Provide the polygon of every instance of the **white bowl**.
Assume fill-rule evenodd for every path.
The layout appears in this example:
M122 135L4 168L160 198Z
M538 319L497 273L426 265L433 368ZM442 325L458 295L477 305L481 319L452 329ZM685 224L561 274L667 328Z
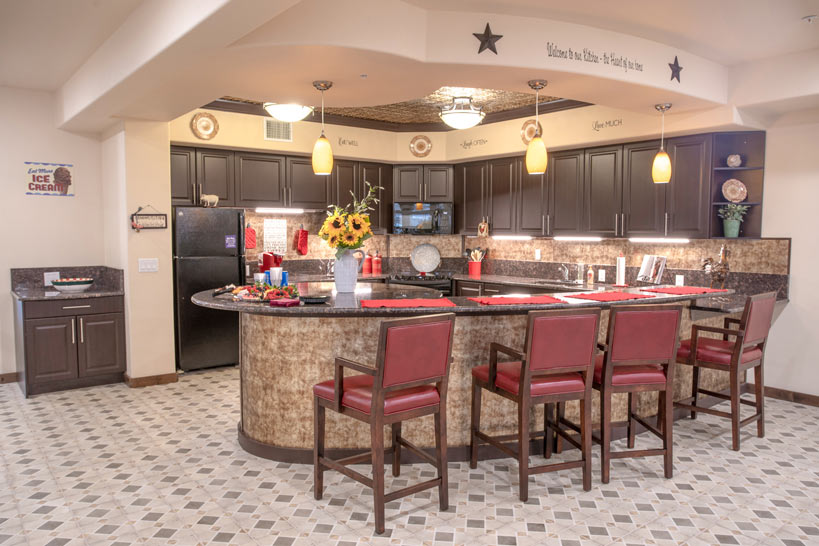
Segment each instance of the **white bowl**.
M86 278L84 279L61 279L52 281L53 287L57 290L64 293L79 293L88 290L94 281L95 280Z

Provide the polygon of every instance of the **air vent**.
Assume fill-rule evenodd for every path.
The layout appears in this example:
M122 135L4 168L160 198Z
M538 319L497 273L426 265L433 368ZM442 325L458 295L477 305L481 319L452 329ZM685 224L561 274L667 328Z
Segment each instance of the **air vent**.
M292 131L292 123L279 121L271 118L264 118L264 140L273 141L293 142Z

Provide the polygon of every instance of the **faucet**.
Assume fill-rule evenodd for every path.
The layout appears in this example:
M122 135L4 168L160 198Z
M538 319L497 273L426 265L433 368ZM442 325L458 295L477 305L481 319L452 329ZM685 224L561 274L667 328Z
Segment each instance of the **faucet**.
M558 268L561 274L562 278L562 280L567 281L569 280L569 269L563 264L559 264Z

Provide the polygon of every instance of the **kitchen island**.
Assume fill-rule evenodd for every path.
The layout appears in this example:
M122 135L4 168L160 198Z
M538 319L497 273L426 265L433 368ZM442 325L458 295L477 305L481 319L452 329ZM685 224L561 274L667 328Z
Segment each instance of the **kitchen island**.
M450 372L447 412L450 460L466 459L469 441L471 368L488 361L488 345L493 340L515 348L522 348L527 314L531 310L584 307L604 308L600 328L600 340L605 341L609 303L572 298L572 292L551 293L563 303L484 306L465 297L450 297L455 307L411 308L362 308L359 301L371 299L439 298L439 292L417 287L359 283L354 294L332 294L333 283L303 283L299 291L331 296L327 304L274 307L262 303L235 302L226 296L213 296L211 291L198 292L191 300L197 305L241 313L241 337L240 368L241 416L238 439L244 449L259 456L286 462L308 462L312 460L313 428L312 385L333 377L335 356L340 356L374 366L379 324L389 318L446 312L456 313L453 361ZM327 416L327 446L345 453L368 448L371 434L366 425L331 412ZM484 396L481 427L493 435L514 432L514 408L510 402L496 396ZM625 301L618 304L645 304L679 302L685 306L680 333L681 339L689 336L692 322L689 305L705 296L652 294L651 298ZM404 423L405 436L411 441L425 447L433 446L432 428L418 420ZM680 366L675 381L675 400L690 396L691 370ZM701 388L719 391L728 387L727 376L703 371L700 377ZM657 406L655 393L639 396L638 414L654 415ZM625 417L626 397L615 395L612 415L615 421ZM696 322L721 326L724 314L713 313ZM570 403L566 410L567 418L576 419L578 408ZM534 423L542 423L544 410L535 408ZM596 399L592 416L598 420L599 412ZM623 291L646 294L635 287Z

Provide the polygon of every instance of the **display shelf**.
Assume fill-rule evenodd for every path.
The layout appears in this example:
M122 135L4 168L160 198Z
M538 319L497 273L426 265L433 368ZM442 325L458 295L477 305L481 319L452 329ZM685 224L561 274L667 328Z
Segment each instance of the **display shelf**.
M762 212L765 148L765 133L760 131L714 133L713 137L712 173L711 182L711 204L710 237L716 239L724 239L722 219L718 215L719 207L733 204L722 195L722 187L728 179L735 178L743 183L747 190L746 201L734 204L750 207L740 228L739 239L752 239L761 237L762 229ZM739 154L743 163L737 167L726 166L727 157L733 154Z

